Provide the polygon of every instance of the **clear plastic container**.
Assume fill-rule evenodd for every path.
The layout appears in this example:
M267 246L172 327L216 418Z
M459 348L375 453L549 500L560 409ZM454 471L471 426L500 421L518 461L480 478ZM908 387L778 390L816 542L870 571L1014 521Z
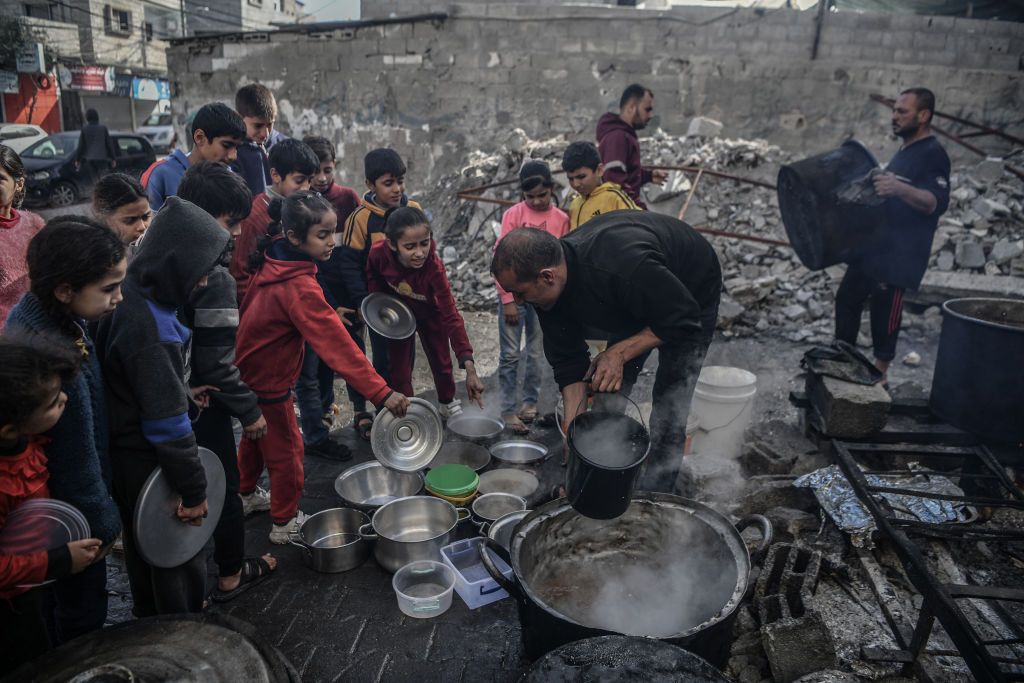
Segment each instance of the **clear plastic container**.
M479 555L479 549L484 540L481 536L451 543L441 549L442 559L456 574L455 590L469 609L475 609L508 597L508 593L497 584L484 567ZM511 567L492 552L491 558L505 577L511 579L513 573Z
M416 618L431 618L444 613L451 606L453 590L457 579L455 571L445 564L431 560L413 561L402 567L394 574L392 582L397 598L400 610L406 615Z

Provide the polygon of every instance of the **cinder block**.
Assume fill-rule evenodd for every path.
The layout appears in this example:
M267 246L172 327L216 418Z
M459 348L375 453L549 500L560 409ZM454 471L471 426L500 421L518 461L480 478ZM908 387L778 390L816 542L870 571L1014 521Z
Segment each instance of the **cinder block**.
M816 613L811 613L798 619L785 619L761 627L763 645L775 682L788 683L810 673L831 668L836 665L835 645L828 629Z
M823 434L836 438L863 438L876 433L884 428L892 402L890 395L878 384L868 386L825 376L820 377L813 373L807 373L806 392L818 417Z

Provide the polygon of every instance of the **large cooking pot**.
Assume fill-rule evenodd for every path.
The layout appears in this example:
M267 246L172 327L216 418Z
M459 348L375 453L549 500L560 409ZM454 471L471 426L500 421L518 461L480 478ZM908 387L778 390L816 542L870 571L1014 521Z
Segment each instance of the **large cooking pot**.
M496 569L489 553L481 551L482 561L495 581L518 599L524 646L529 657L535 658L556 647L580 639L612 634L658 638L687 649L722 667L727 659L735 611L748 588L752 560L738 530L725 517L700 503L668 494L638 492L624 514L612 520L595 520L578 514L565 499L554 500L533 511L515 527L508 555L492 538L484 543L500 557L508 557L515 576L510 582ZM739 529L755 524L761 527L762 540L753 557L759 558L772 541L771 523L761 515L754 515L741 520Z
M393 573L406 564L418 560L431 560L442 561L440 549L449 543L451 534L458 522L469 517L471 512L463 508L457 508L446 500L431 496L412 496L398 499L384 505L375 512L370 523L360 527L359 534L365 540L376 540L374 555L379 565Z
M386 467L376 460L356 464L343 472L335 480L335 490L347 506L371 514L381 506L399 498L417 495L423 490L423 476L418 472L400 472Z
M1024 442L1024 306L1024 301L992 298L963 298L946 301L943 307L943 321L929 404L933 413L955 426L989 440L1008 443Z
M306 518L300 527L296 539L290 540L291 544L301 548L305 564L316 571L326 573L339 573L358 567L369 557L370 545L359 533L360 527L369 522L369 517L360 511L346 508L335 508L322 511Z
M853 261L868 250L878 234L883 233L885 217L884 206L853 203L840 203L838 193L864 178L879 165L867 147L855 140L849 140L834 150L782 166L777 177L777 193L782 220L791 244L804 266L811 270L819 270L838 263Z

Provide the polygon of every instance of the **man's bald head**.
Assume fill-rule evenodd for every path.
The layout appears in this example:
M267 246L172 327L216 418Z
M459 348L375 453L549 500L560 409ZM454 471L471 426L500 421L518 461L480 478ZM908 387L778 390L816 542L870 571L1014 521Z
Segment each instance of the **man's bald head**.
M491 262L491 272L505 290L513 295L517 301L533 304L545 309L553 306L565 285L564 255L559 240L544 230L532 228L517 228L508 233L498 244Z

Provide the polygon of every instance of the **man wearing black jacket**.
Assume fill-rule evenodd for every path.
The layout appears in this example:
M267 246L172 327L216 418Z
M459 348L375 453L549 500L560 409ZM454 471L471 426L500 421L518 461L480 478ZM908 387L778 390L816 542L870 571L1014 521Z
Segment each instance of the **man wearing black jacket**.
M722 284L718 258L710 244L687 224L664 215L631 211L615 211L595 218L583 228L560 240L543 231L515 229L497 247L490 269L502 287L518 300L536 306L544 335L545 352L563 396L565 429L584 406L587 379L594 391L628 394L652 349L660 349L651 416L652 448L639 486L649 491L673 492L685 441L685 424L693 389L715 327ZM596 331L604 332L610 340L607 350L591 360L585 336Z
M83 161L87 164L91 182L95 183L112 169L116 167L116 151L107 127L99 123L99 115L95 109L89 109L86 113L87 124L81 130L75 158L76 169L80 167Z

